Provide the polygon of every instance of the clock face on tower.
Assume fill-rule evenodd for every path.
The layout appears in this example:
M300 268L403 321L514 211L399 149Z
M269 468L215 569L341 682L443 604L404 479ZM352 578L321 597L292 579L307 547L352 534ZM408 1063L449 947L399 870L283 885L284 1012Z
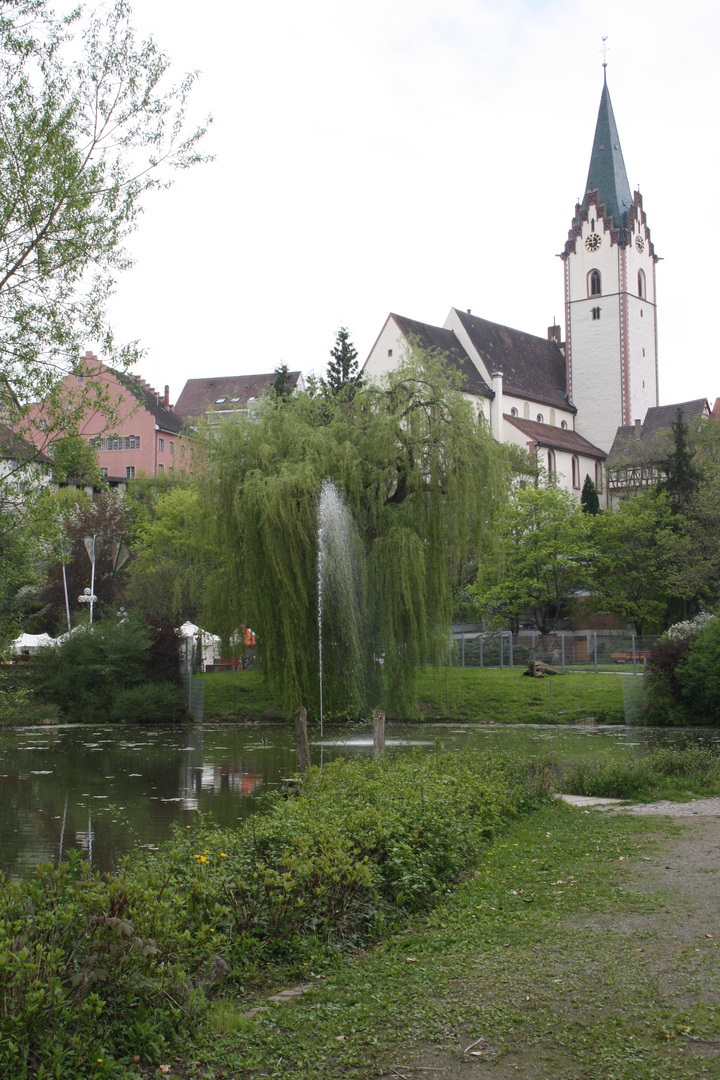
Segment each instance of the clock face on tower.
M585 239L585 247L590 252L595 252L601 247L602 239L599 234L593 232Z
M638 236L635 240L635 245L638 252L641 253L644 251L644 241L642 237Z

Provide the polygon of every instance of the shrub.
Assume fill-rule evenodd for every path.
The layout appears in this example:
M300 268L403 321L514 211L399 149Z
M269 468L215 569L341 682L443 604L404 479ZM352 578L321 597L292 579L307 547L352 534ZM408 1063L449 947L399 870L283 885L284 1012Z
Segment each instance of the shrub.
M150 621L150 674L152 679L158 682L181 684L182 644L183 640L178 629L170 622L165 622L161 620Z
M683 700L695 723L715 725L720 724L720 620L714 619L703 632L691 640L685 654L677 666L676 676Z
M657 794L676 795L690 788L694 794L720 794L720 754L716 748L691 746L682 748L660 748L646 757L628 762L582 762L568 767L562 774L559 785L565 793L598 797L633 799L651 794L657 798Z
M173 682L150 682L118 691L114 698L109 718L116 721L157 722L176 721L187 718L185 696L180 686Z
M296 963L326 948L359 943L405 913L427 906L472 867L486 838L522 809L534 805L544 792L544 771L531 775L512 759L466 752L394 756L378 762L339 761L310 773L297 798L276 801L269 812L228 831L201 825L180 830L156 853L140 852L125 861L116 875L100 877L72 854L67 865L41 868L27 883L0 882L0 1076L24 1077L126 1075L120 1060L135 1054L156 1064L174 1039L195 1021L205 999L199 990L212 957L228 960L231 978L244 979L249 969L281 957Z
M150 626L139 617L131 616L119 622L108 620L77 629L58 646L39 650L31 665L35 695L42 701L52 702L65 714L81 720L172 720L184 715L183 696L180 687L179 662L180 658L179 641L173 627Z

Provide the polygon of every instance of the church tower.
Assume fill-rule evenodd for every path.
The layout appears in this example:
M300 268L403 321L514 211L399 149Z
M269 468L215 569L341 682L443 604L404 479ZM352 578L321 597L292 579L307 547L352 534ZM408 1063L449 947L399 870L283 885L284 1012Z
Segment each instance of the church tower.
M610 450L618 426L630 426L636 419L643 419L647 408L658 404L656 295L655 269L657 261L639 191L631 195L607 83L605 76L584 198L575 208L575 214L563 254L565 281L567 387L570 399L577 408L576 430L605 452Z

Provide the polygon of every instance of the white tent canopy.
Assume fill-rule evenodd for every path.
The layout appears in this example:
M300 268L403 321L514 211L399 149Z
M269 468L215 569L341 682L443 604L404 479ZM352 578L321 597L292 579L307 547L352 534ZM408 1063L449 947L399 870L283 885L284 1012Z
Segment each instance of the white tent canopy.
M54 641L47 633L36 634L22 633L13 641L13 646L15 653L19 655L26 654L34 654L38 648L56 644Z
M220 637L202 629L198 626L190 621L186 621L179 629L180 635L185 639L191 640L195 643L199 634L201 635L202 643L202 652L203 666L212 665L220 661L221 657L221 639Z

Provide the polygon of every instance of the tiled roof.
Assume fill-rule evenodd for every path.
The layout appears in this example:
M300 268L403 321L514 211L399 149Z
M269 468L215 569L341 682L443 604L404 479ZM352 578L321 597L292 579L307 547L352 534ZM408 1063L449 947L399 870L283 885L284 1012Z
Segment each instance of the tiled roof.
M266 374L244 375L190 379L186 383L175 405L175 414L182 419L200 417L210 409L221 412L245 409L251 399L258 399L270 390L277 376L276 372ZM296 387L301 377L301 372L288 372L288 378L291 385Z
M566 365L563 353L555 342L521 331L482 319L459 309L454 310L490 373L497 371L503 372L503 391L556 407L561 407L572 412L576 411L566 398Z
M167 432L176 434L180 432L183 426L183 420L174 412L164 405L157 394L152 392L144 383L132 375L114 371L113 372L119 383L129 391L138 401L141 407L152 415L160 429Z
M608 88L605 81L603 88L593 144L589 169L585 192L598 191L600 204L604 204L606 211L606 218L612 216L614 228L624 228L627 222L627 215L633 203ZM587 206L586 199L582 205Z
M394 320L404 335L412 342L417 342L422 349L438 351L443 354L449 366L459 372L461 379L460 387L463 392L490 398L494 395L482 377L453 331L407 318L393 313L390 317Z
M27 462L32 461L41 464L50 464L50 458L42 452L38 451L32 443L17 434L12 427L0 423L0 459L7 460L11 459L20 462Z
M608 468L621 467L625 465L647 464L665 457L671 448L671 423L676 419L677 409L681 410L686 421L690 422L699 417L706 417L710 415L708 401L703 398L687 402L649 408L638 433L635 425L618 427L607 461Z
M706 398L702 398L687 402L648 408L642 427L643 434L659 430L668 429L675 420L678 408L680 409L686 422L690 423L699 417L706 417L710 415L709 405Z
M504 419L510 423L539 445L604 460L606 456L604 452L574 431L514 416L510 414L504 414Z

